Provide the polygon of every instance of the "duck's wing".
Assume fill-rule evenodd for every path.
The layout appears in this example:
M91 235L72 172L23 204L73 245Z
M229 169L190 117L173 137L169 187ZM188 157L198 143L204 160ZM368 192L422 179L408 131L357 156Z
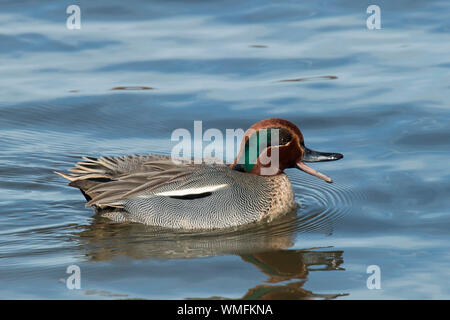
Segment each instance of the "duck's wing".
M196 197L200 193L207 193L217 188L217 183L208 187L208 180L212 180L209 174L212 167L201 164L194 164L190 161L179 159L175 162L167 155L150 154L152 155L134 155L119 157L103 157L97 158L83 157L83 161L78 162L74 168L69 170L69 174L54 172L69 180L69 185L80 189L88 201L85 206L93 206L99 208L123 208L124 201L140 194L159 193L164 195L183 198ZM224 165L214 165L221 167L227 167ZM212 168L212 172L217 172Z
M75 168L69 169L69 173L54 172L70 181L69 185L80 189L89 202L101 194L105 197L105 192L124 192L124 194L145 183L153 176L158 175L160 181L165 177L176 177L178 170L175 168L187 168L188 162L182 162L174 163L169 156L165 155L152 154L148 155L133 155L118 157L101 157L97 158L89 157L82 157L83 160L77 163Z
M122 175L142 171L145 167L145 163L153 161L165 161L170 160L170 156L166 155L151 154L149 155L133 155L118 157L101 157L97 158L89 157L82 157L83 160L76 163L75 168L69 169L70 174L65 174L58 172L54 172L56 173L72 182L72 181L92 179L113 179Z
M153 161L147 162L144 166L145 169L138 172L120 176L113 180L94 186L86 191L88 194L93 195L92 199L86 204L87 206L106 207L123 207L125 199L132 198L143 193L149 193L175 183L183 184L183 181L192 181L195 176L197 166L189 164L174 164L169 160L167 161Z

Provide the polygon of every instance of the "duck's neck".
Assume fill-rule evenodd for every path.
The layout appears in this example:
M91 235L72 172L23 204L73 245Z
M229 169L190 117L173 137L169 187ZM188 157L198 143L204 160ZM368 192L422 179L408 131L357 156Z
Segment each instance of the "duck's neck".
M268 176L276 175L282 172L278 167L273 168L262 164L259 157L255 157L253 158L246 152L237 157L234 162L230 166L231 169L241 172L259 175Z
M254 136L246 140L245 144L242 146L240 151L234 162L230 167L234 170L242 172L251 173L255 173L260 172L261 163L258 158L260 154L262 147L260 145L260 141L259 134L256 133Z
M258 159L257 163L253 164L241 163L235 161L234 163L230 165L230 168L237 171L247 173L265 176L271 176L276 175L282 173L282 171L277 168L273 168L271 169L261 164Z

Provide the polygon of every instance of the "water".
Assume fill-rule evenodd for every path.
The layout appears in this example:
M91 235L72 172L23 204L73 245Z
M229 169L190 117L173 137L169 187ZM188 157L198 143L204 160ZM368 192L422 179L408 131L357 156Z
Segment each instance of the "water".
M82 12L82 30L67 30L65 9L72 1L1 1L0 20L0 298L112 299L133 298L241 298L434 299L449 298L449 165L449 42L450 3L443 1L380 1L382 30L366 29L366 9L370 2L352 1L285 2L276 4L269 1L201 1L189 3L173 0L142 4L137 1L78 2ZM267 117L281 117L294 122L302 129L307 145L314 149L344 153L344 160L311 165L336 180L331 186L294 169L288 170L301 209L272 224L223 232L191 234L167 231L134 224L113 224L94 215L90 208L85 208L82 195L51 172L68 170L79 156L170 153L172 129L193 127L193 120L203 120L203 128L244 128ZM81 268L81 290L67 290L65 283L67 266L74 264ZM368 290L366 268L377 264L381 271L381 290Z

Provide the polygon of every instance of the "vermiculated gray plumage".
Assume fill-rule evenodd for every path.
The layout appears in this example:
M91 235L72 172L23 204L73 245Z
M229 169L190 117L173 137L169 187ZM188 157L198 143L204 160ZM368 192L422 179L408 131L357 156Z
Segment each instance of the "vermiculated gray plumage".
M59 174L70 181L69 185L80 189L88 200L87 205L93 206L101 212L105 209L105 216L116 221L129 221L164 227L190 229L210 229L236 226L254 222L264 219L272 219L295 208L294 196L290 182L284 173L273 176L262 176L234 170L223 164L193 164L189 162L173 163L169 156L151 154L147 156L102 157L98 158L83 157L84 161L77 163L76 168L69 170L72 174ZM190 194L189 190L200 190ZM186 193L177 194L181 190Z

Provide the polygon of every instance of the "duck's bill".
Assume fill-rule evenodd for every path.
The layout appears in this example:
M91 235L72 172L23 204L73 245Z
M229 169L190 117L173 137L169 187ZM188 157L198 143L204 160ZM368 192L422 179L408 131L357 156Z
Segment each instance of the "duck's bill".
M297 162L297 168L305 172L321 179L331 184L333 181L331 178L322 173L321 173L306 165L305 162L313 162L334 161L343 158L343 155L339 153L330 153L315 151L304 147L305 152L302 161Z
M299 169L305 172L321 179L329 183L332 183L333 181L331 178L321 173L306 165L304 162L300 161L296 163L298 169Z
M334 161L343 158L343 155L339 153L330 153L317 151L309 149L306 147L304 147L304 151L305 153L302 160L305 162L315 162Z

